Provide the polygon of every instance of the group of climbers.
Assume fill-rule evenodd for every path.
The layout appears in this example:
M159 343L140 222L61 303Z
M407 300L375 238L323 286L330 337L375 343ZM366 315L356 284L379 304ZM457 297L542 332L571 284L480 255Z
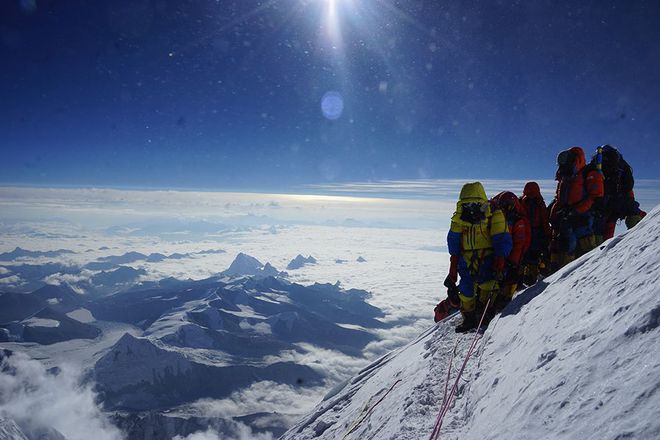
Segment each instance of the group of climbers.
M509 191L501 192L489 200L481 182L466 183L462 188L447 238L450 261L449 273L444 283L448 297L435 307L435 321L442 319L458 308L464 319L456 328L456 332L464 332L486 324L511 301L516 291L523 287L532 285L542 276L546 276L593 249L605 240L612 238L617 220L624 220L628 228L635 226L645 214L634 197L632 170L617 149L608 144L598 148L591 161L587 164L582 147L572 147L558 154L556 176L557 186L554 199L547 207L536 182L529 182L525 185L521 199Z

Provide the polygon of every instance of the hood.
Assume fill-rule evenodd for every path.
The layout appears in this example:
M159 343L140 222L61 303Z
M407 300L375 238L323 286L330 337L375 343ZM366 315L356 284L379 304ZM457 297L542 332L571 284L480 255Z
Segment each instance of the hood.
M575 171L576 173L582 170L586 165L585 153L581 147L576 146L570 148L569 151L573 154Z
M480 182L473 182L471 183L467 183L462 187L459 198L459 203L468 202L487 202L487 198L486 193L483 186Z
M509 191L504 191L506 192L501 192L494 197L493 196L492 202L495 207L503 211L508 218L514 218L517 214L518 217L526 217L526 211L516 195ZM514 217L510 217L513 213Z
M571 177L576 175L581 172L586 165L585 155L583 149L580 147L575 146L563 151L558 154L557 161L558 169L555 178L556 180L560 180L564 177Z
M542 199L542 194L541 196L540 188L537 182L532 181L526 183L523 193L524 197L535 199Z

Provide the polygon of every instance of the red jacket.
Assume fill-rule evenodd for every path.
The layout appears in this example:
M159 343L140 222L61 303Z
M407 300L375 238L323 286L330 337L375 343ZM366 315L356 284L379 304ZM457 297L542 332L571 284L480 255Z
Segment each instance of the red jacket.
M520 217L513 225L509 225L510 232L512 236L513 244L512 250L508 257L509 262L515 266L519 266L523 257L529 248L531 243L531 229L529 221L524 217Z
M511 233L513 244L512 250L508 256L508 260L512 265L517 266L521 263L522 258L529 248L531 243L531 227L525 209L519 199L510 191L498 193L490 202L503 211L506 219L509 231Z
M549 214L544 200L541 194L539 186L536 182L528 182L524 188L523 196L520 200L525 211L531 227L533 237L545 238L549 239L551 236L551 230L549 220Z

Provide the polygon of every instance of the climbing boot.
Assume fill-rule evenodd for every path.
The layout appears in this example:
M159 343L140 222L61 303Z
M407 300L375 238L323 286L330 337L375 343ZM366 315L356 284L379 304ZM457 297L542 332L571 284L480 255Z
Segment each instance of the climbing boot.
M463 318L463 322L456 326L455 329L456 333L464 333L468 331L476 328L478 323L476 319L476 316L474 311L470 312L462 312Z

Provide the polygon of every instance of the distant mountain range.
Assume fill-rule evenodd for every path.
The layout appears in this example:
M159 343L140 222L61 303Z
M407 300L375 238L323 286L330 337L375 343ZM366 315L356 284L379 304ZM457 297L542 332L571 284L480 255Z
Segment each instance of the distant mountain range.
M370 296L369 292L354 289L344 290L337 284L316 284L305 286L287 281L284 273L241 252L226 271L205 280L178 280L172 279L134 284L114 294L98 295L81 295L69 284L43 286L30 293L0 292L0 342L32 342L44 346L72 340L103 338L102 329L110 323L120 323L138 329L138 333L126 333L102 353L89 370L107 411L116 411L113 419L124 429L129 438L171 438L152 424L167 421L167 425L184 435L197 424L172 416L170 412L200 399L223 399L261 382L279 384L301 390L327 386L324 370L294 361L283 353L307 354L314 347L360 358L366 345L379 339L372 330L390 328L382 320L384 313L367 302ZM282 433L288 425L284 406L281 414L244 414L235 420L254 425L254 429ZM116 286L143 273L128 266L119 266L117 270L97 272L88 282L94 285ZM73 319L82 311L93 317L89 323ZM217 419L213 426L221 426L231 420Z
M130 252L120 255L105 256L83 264L69 262L53 261L40 262L33 259L44 257L52 259L76 252L64 249L53 251L33 251L17 248L13 251L2 253L0 259L3 263L0 267L0 285L5 292L28 293L50 284L66 284L78 292L94 296L99 296L116 293L139 285L147 272L144 266L132 267L127 265L138 262L157 263L167 260L181 260L187 258L226 253L221 249L209 249L196 252L164 254L160 253L145 254L138 252ZM270 272L266 275L279 275L275 272Z
M32 258L45 257L52 258L60 256L66 254L75 254L75 252L70 250L65 249L61 249L53 251L32 251L23 249L17 246L13 251L9 252L0 253L0 261L12 261L19 258L26 258L24 257Z

